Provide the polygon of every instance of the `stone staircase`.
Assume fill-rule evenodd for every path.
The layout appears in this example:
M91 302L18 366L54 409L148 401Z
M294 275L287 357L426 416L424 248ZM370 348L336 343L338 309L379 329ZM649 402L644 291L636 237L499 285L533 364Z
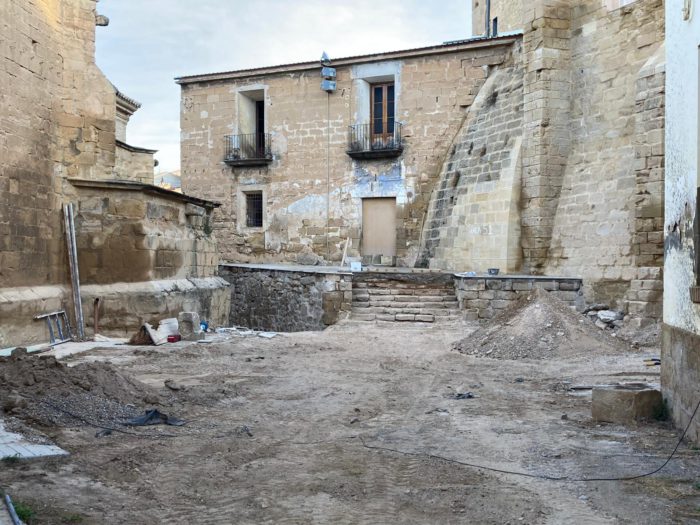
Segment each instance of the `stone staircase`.
M451 274L419 273L367 273L353 274L352 314L351 319L363 321L418 322L428 323L464 319L463 313L459 307Z

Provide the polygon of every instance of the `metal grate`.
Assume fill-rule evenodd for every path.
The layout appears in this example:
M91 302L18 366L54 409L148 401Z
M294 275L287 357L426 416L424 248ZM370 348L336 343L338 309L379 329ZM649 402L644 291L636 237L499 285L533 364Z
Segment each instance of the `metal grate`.
M262 191L257 191L255 192L246 192L246 227L263 227L263 208Z

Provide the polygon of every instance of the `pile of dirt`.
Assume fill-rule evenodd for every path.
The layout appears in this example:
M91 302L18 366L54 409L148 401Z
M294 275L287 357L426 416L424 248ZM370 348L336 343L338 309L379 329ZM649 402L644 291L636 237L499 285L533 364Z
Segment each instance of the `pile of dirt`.
M70 368L51 356L32 356L21 350L16 350L10 357L0 358L0 396L5 412L24 419L28 419L47 425L60 425L79 422L83 419L99 423L114 422L141 412L136 406L160 403L162 399L158 391L120 372L108 363L84 363Z
M594 353L614 353L628 349L625 344L609 334L597 328L590 320L574 311L551 294L538 288L505 310L487 324L454 345L454 349L464 354L497 359L519 359L526 358L539 360L548 358L569 356L574 357Z

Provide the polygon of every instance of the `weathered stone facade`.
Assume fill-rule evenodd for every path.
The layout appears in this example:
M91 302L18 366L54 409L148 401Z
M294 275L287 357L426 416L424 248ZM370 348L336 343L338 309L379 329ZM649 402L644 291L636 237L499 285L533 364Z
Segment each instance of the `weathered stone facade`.
M118 168L116 125L116 91L94 62L96 0L10 0L0 3L0 219L0 347L48 341L48 332L42 322L32 320L35 315L62 309L72 313L72 307L62 206L72 201L79 210L76 220L85 317L91 316L92 297L102 297L103 333L125 335L146 320L158 320L157 313L177 313L180 305L200 305L225 324L228 311L227 284L212 274L218 262L208 226L202 222L212 208L195 212L199 219L186 224L187 202L180 201L174 206L168 196L148 193L143 185L129 196L105 187L88 189L79 181L110 185ZM131 182L145 179L130 160L118 176ZM153 206L174 214L178 221L148 216ZM150 181L152 185L153 160L150 152ZM197 242L197 250L187 244Z
M231 301L230 320L231 324L256 329L291 332L295 331L320 330L349 315L352 298L352 273L318 267L317 271L304 268L224 264L221 268L221 274L231 285Z
M184 192L223 202L221 210L216 212L214 225L224 259L239 261L293 262L340 261L346 237L351 239L348 254L355 256L362 254L362 199L385 197L396 198L396 253L400 265L412 266L418 254L418 247L431 193L454 138L485 79L489 66L504 62L514 38L460 43L416 50L336 60L337 90L329 96L320 89L319 63L179 78L182 89L182 167ZM396 88L396 119L403 123L403 152L397 159L352 159L348 154L348 126L369 121L369 84L391 79ZM224 135L243 132L244 102L252 91L265 103L265 131L271 134L273 161L266 167L228 167L224 162ZM263 228L246 228L243 193L261 190L265 206ZM331 210L327 225L326 205Z
M349 255L361 255L365 235L361 199L368 197L397 197L397 265L480 272L494 266L510 273L582 277L585 300L610 302L616 308L640 318L659 318L661 311L661 267L663 200L664 20L662 0L608 1L538 0L534 2L494 0L490 9L503 31L522 29L522 37L478 38L422 50L338 60L337 92L328 96L318 89L318 67L312 63L182 78L183 184L188 192L225 202L214 222L225 238L223 257L230 260L327 262L340 260L345 238L351 238ZM348 126L368 117L367 82L394 80L397 92L397 118L404 122L405 146L397 160L352 160L346 155ZM248 90L257 90L266 104L265 130L271 133L274 159L265 168L229 168L224 164L221 137L241 131L241 99ZM266 207L262 228L245 228L245 192L260 191ZM483 2L474 2L474 27L478 29Z
M491 91L499 94L490 110L475 103L444 167L433 197L437 220L428 221L421 261L433 268L482 271L490 266L511 272L581 276L588 301L605 301L640 318L659 318L661 314L661 272L664 150L663 143L664 88L663 7L661 0L640 0L618 9L597 2L546 1L527 3L524 11L522 53L513 52L514 66L494 68L476 100L488 100ZM496 17L513 8L512 3L492 2L491 14ZM477 171L476 186L465 185L465 168ZM506 134L506 122L522 122ZM494 134L490 121L499 123ZM501 141L507 135L510 146ZM521 95L523 104L514 103ZM473 202L465 208L466 198Z
M0 24L3 36L0 45L0 207L0 287L39 286L66 282L67 272L60 210L67 192L65 177L96 179L110 177L115 155L115 90L94 63L95 2L90 0L63 2L52 0L9 0L0 3Z
M522 264L520 240L520 183L522 136L523 77L518 45L510 57L491 74L469 109L464 125L453 146L433 194L424 229L423 249L417 262L419 266L456 270L465 269L465 263L474 268L499 267L505 271L519 271Z
M700 399L700 149L700 55L700 19L697 2L692 2L692 12L685 12L683 0L666 0L667 27L666 44L666 102L665 147L668 154L665 173L665 246L663 304L663 329L661 379L662 392L669 405L674 422L681 428L686 427ZM700 421L696 415L687 434L695 443L700 443Z

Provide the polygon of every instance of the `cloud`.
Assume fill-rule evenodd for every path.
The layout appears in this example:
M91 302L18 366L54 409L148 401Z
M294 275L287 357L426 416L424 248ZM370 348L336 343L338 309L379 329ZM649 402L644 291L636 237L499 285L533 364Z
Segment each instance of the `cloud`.
M177 76L313 60L317 60L324 49L333 58L430 45L469 36L468 0L445 0L438 2L367 0L332 2L324 0L150 0L100 0L97 11L110 17L110 26L97 28L97 63L119 89L142 103L142 107L134 116L129 125L127 140L135 145L159 150L160 171L179 169L179 111L180 89L172 79Z

